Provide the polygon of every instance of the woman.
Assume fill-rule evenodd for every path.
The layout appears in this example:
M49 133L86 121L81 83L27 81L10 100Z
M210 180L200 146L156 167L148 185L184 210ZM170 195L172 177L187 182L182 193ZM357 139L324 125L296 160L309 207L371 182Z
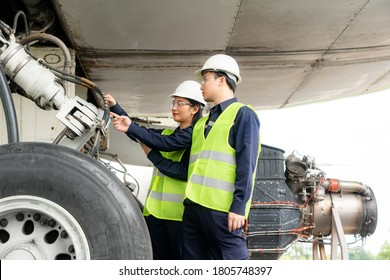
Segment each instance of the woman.
M154 259L182 259L182 216L184 209L183 203L188 170L190 149L183 149L191 145L193 124L202 117L202 108L206 103L203 98L199 83L192 81L185 81L176 88L174 93L169 96L173 98L172 107L172 118L180 124L175 130L165 129L153 129L142 127L130 120L126 113L111 96L107 97L111 112L114 117L112 121L116 130L124 132L134 140L134 138L141 142L147 156L154 164L155 168L144 207L144 214L148 227L152 243ZM175 167L175 162L183 162L180 172ZM165 160L160 160L162 155Z

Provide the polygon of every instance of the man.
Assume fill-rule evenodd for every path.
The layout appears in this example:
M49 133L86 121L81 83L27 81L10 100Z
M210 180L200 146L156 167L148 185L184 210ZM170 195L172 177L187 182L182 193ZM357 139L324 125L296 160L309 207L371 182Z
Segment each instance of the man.
M188 180L183 218L184 244L183 259L248 259L247 247L243 229L249 211L256 167L260 149L259 131L260 123L257 115L253 109L238 102L234 95L236 87L241 81L238 64L233 57L223 54L218 54L209 58L200 70L196 71L196 75L202 82L201 88L205 102L212 102L216 105L210 110L210 114L197 122L193 131Z

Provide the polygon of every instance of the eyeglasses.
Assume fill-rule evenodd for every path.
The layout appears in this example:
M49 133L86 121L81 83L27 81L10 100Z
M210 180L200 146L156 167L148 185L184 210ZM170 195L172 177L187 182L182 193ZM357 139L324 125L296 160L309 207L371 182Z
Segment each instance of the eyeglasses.
M173 101L172 104L172 108L176 106L177 107L182 107L186 105L193 106L193 104L180 101L179 102Z
M218 77L215 75L207 77L202 77L202 82L200 83L204 84L209 80L212 78L216 79Z

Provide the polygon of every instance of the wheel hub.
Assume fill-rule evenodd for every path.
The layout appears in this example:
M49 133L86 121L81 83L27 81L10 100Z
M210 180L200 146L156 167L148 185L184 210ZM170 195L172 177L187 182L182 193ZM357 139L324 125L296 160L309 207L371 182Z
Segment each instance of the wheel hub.
M35 245L33 243L27 244L26 243L22 244L13 246L2 254L1 259L10 260L41 260L46 259L39 248Z
M70 213L58 205L48 200L39 197L31 196L12 196L0 200L0 259L13 259L32 260L55 259L59 260L82 259L90 259L88 243L86 238L80 226Z

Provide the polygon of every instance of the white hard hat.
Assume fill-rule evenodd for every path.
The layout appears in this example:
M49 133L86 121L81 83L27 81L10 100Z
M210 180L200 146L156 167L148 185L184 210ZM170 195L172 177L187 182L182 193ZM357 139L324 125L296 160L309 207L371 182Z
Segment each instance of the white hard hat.
M191 99L196 101L200 103L204 106L206 105L206 101L204 100L202 95L201 86L198 82L190 80L188 80L183 82L178 86L173 94L169 95L171 97L181 97Z
M212 56L204 63L203 67L195 72L195 74L198 80L202 80L202 72L206 70L215 71L220 71L225 73L229 76L228 77L232 79L238 84L242 81L242 79L240 75L239 67L235 59L232 57L228 55L222 54L219 54Z

